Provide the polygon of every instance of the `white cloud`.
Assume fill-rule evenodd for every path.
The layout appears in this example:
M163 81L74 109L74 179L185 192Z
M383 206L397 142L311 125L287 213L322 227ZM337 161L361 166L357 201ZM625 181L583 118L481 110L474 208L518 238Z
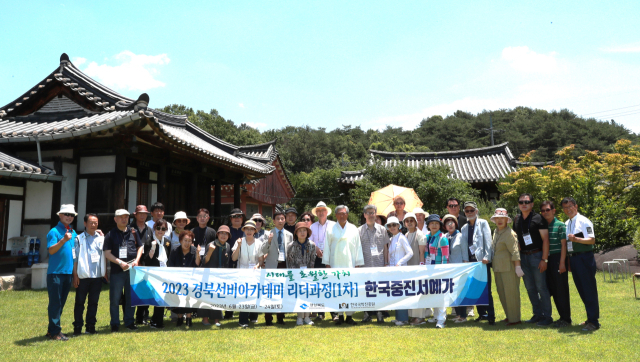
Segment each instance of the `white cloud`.
M118 54L113 57L117 65L98 64L94 61L90 62L82 71L109 87L120 90L130 90L145 91L153 88L164 87L165 83L154 78L159 74L158 66L168 64L170 60L167 54L152 55L136 54L127 50ZM83 58L78 58L82 61L78 65L83 64L87 60Z
M72 59L72 63L77 66L79 66L85 63L86 63L87 59L85 58L79 57L75 57Z
M502 59L508 62L513 69L523 72L530 73L551 73L558 70L558 63L556 58L557 52L552 52L546 55L537 53L525 46L521 46L519 47L507 47L502 50Z
M266 123L258 122L243 122L243 123L252 128L257 129L268 127Z
M600 51L615 53L640 53L640 42L636 43L634 43L623 45L608 47L599 49L602 50Z
M241 108L245 108L244 104L243 103L239 103L238 106Z

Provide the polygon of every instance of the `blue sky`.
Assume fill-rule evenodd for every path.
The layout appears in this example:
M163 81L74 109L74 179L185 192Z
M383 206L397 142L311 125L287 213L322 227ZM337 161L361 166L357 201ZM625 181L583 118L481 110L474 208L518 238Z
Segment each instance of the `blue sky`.
M60 54L66 52L81 70L128 97L135 98L144 91L150 95L152 108L176 103L207 111L215 107L225 118L264 130L292 125L334 128L344 125L378 128L390 125L413 129L423 118L437 114L445 116L458 109L470 112L522 106L552 110L566 108L578 114L616 120L638 134L640 128L640 1L532 1L528 2L500 1L438 2L416 1L326 1L254 2L234 1L170 2L144 1L128 2L16 1L3 3L0 27L0 103L7 104L46 76L57 66Z

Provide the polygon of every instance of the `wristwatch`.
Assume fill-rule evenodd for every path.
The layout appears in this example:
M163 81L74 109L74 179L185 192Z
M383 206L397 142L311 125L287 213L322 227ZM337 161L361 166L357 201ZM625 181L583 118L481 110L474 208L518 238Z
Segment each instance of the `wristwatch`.
M546 263L548 263L548 259L546 259L542 260Z

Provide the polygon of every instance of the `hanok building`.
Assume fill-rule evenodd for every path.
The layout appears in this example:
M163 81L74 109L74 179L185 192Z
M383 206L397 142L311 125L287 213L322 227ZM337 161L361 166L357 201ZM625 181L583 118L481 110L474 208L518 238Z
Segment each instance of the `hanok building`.
M62 204L74 204L79 215L75 222L75 230L83 230L82 219L87 212L99 214L101 230L107 231L114 226L113 216L116 209L125 208L132 211L138 203L149 206L158 200L166 206L166 218L170 221L175 212L184 211L193 216L199 208L212 209L215 220L220 221L222 216L222 185L234 185L230 201L234 207L241 207L241 186L269 177L279 168L275 149L270 145L271 150L259 155L253 153L263 149L264 145L240 147L225 142L207 133L188 121L186 116L168 114L149 107L149 95L143 94L136 100L125 97L90 78L72 64L64 53L57 68L40 82L16 99L0 109L0 255L7 255L7 240L14 236L27 235L39 237L44 245L40 249L42 258L46 258L46 233L59 221L56 213ZM285 197L292 197L292 187Z
M263 144L248 146L238 146L238 155L260 163L272 165L276 170L264 178L260 179L255 179L241 186L241 208L249 217L256 213L261 213L263 216L272 218L276 205L281 205L286 203L295 196L295 191L293 186L282 165L282 161L275 147L275 140ZM235 185L227 185L222 187L222 213L227 214L230 212L233 198L233 193L235 189Z
M405 162L408 166L417 168L423 165L429 166L434 165L448 165L451 170L450 178L456 178L467 182L474 188L480 190L484 197L490 199L496 199L499 195L497 185L498 181L516 169L518 162L509 149L507 142L494 146L472 149L437 152L388 152L373 150L369 150L372 158L378 157L382 159L384 166L393 166L400 162ZM356 182L366 176L363 169L358 171L342 171L337 183L343 188L354 188Z

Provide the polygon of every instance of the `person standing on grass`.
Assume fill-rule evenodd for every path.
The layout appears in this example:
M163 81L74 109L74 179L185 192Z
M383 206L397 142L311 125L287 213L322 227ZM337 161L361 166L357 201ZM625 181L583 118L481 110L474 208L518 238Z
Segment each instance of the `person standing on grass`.
M261 239L265 237L265 229L263 228L266 224L266 221L263 216L259 213L256 213L252 215L251 220L253 220L256 224L256 230L257 230L254 236L257 239Z
M285 223L285 215L280 211L276 211L274 214L274 229L272 229L267 240L262 242L260 246L260 255L264 257L264 267L267 269L286 269L286 245L293 243L293 234L284 229ZM273 326L273 313L265 313L265 321L267 326ZM277 313L277 324L284 325L285 313Z
M417 229L421 231L422 231L423 235L425 235L429 234L429 231L427 226L425 222L426 218L430 215L426 212L420 207L416 207L412 211L416 218L417 224Z
M103 277L109 278L106 274L106 263L103 250L104 237L97 232L98 226L98 218L96 214L90 213L85 215L84 220L85 231L75 238L74 253L73 280L73 284L76 289L76 293L74 311L74 336L81 335L84 322L83 317L85 301L88 295L88 301L86 319L86 333L91 334L97 334L95 327L97 321L96 318Z
M332 228L335 223L334 221L327 220L328 215L330 215L332 211L323 201L319 201L316 206L311 211L312 214L318 217L318 221L314 223L310 226L311 234L310 238L316 246L316 256L314 268L324 268L325 266L322 262L325 241L326 231ZM321 321L325 319L325 312L319 312L317 315L316 320Z
M144 247L143 254L148 254L151 248L153 237L153 228L146 224L146 220L149 214L145 205L138 205L133 213L134 219L130 226L131 229L135 231L135 235ZM149 306L136 306L136 325L148 324ZM142 258L139 266L145 266L144 258Z
M388 217L394 216L400 220L400 230L403 234L407 232L407 230L403 223L404 218L407 212L405 209L406 203L405 199L401 196L395 196L393 199L393 203L395 210L389 213L387 216Z
M489 306L477 306L479 317L474 321L488 320L490 325L495 325L495 314L494 305L491 288L491 266L492 240L490 227L487 221L478 217L478 211L477 204L472 201L466 201L463 207L468 223L461 228L461 238L466 239L468 244L470 262L481 262L487 266L487 282ZM467 310L469 317L473 317L473 307L470 307L471 311Z
M490 220L496 224L497 228L494 233L492 250L493 254L492 263L494 271L495 281L500 301L507 317L506 320L508 326L516 325L521 323L521 309L519 285L520 285L520 279L524 274L520 264L520 258L518 246L517 235L508 225L511 221L506 209L498 208Z
M260 247L254 237L256 230L255 222L249 219L245 224L242 229L245 235L240 241L237 241L233 248L232 260L237 262L237 268L242 269L256 269L260 267L261 259L261 252ZM239 327L246 328L249 326L249 322L257 323L258 313L240 312L239 315Z
M110 298L111 332L118 332L120 324L119 305L123 292L125 297L124 314L124 322L127 329L132 330L137 330L134 319L135 307L131 306L130 268L138 266L143 252L143 245L140 240L134 234L133 229L128 226L129 212L124 209L118 209L115 213L114 221L116 222L116 227L109 231L105 237L103 249L106 259L111 262L110 287Z
M194 234L194 246L200 246L200 255L201 259L205 259L206 246L215 240L216 236L215 229L207 226L210 219L209 210L205 208L202 208L198 210L196 218L198 225L191 230ZM212 314L213 310L209 309L197 309L197 316L202 318L203 325L210 326L209 318Z
M460 232L458 229L458 218L454 215L448 214L444 216L442 221L446 230L445 236L447 237L449 244L449 252L450 254L449 263L465 263L469 262L467 240L462 237ZM453 323L462 323L467 322L466 314L466 307L464 306L454 308L456 317Z
M163 204L158 201L151 206L150 210L152 218L147 223L148 227L153 229L156 222L164 218L165 212L165 208ZM167 224L167 228L165 236L170 239L172 232L172 228L171 224Z
M72 276L74 261L74 251L73 242L77 235L70 225L77 214L74 209L74 205L69 204L61 205L61 209L57 214L59 217L59 222L47 235L47 247L49 254L49 259L47 273L47 287L49 299L48 310L48 316L49 322L48 326L47 337L53 340L67 341L68 337L61 332L61 317L72 282Z
M386 227L392 235L389 248L389 253L388 255L390 267L398 267L407 266L407 263L413 255L413 251L406 237L400 232L400 223L397 217L393 216L390 216L387 221ZM397 310L395 312L396 319L394 324L397 326L401 326L409 324L409 314L407 309Z
M572 322L571 315L570 299L567 266L568 261L567 252L566 226L555 217L556 209L553 201L543 201L540 207L541 214L548 223L549 245L549 258L548 269L546 272L546 281L550 295L553 297L555 305L560 317L553 325L558 328L571 326Z
M169 258L168 265L170 267L195 268L199 266L201 262L200 251L202 246L193 247L193 241L195 237L193 232L189 230L180 231L179 238L181 246L178 248L173 250ZM180 327L183 323L183 315L186 315L186 329L192 327L192 313L197 309L193 308L174 308L173 310L177 315L176 327Z
M523 280L532 306L533 316L525 323L535 323L539 326L546 326L553 323L550 295L546 280L546 274L549 250L548 223L541 215L533 212L533 197L526 193L519 196L518 204L521 214L516 217L514 227L518 237L520 251L521 265L524 272Z
M364 216L366 223L358 228L360 238L362 245L362 249L364 260L364 267L383 267L388 265L388 248L389 240L385 226L379 225L375 222L377 210L376 205L366 205L364 208ZM370 322L372 319L372 315L376 314L376 311L365 311L362 322ZM384 318L381 312L377 312L377 318L378 323L384 323Z
M457 218L457 226L459 231L467 222L467 218L463 215L460 214L460 202L456 197L452 197L447 200L446 207L447 207L448 215L452 215Z
M171 250L170 238L165 237L168 223L163 219L159 219L153 226L154 234L150 250L144 252L143 255L146 267L167 267L168 260ZM153 314L151 318L150 327L160 329L164 328L163 316L165 308L155 306Z
M569 253L569 258L573 279L579 294L585 306L587 315L587 320L580 324L583 326L582 331L593 331L600 328L599 317L599 308L598 293L596 279L596 265L593 251L595 243L595 235L593 223L578 212L578 206L575 199L571 197L565 197L561 203L564 213L570 218L565 223L567 235L567 249Z
M417 228L417 216L413 213L406 213L404 220L404 224L408 231L405 235L411 248L413 253L412 257L408 260L407 265L412 266L425 265L425 261L424 257L426 249L426 238L420 229ZM411 325L418 325L425 324L426 310L425 308L418 308L408 310Z
M426 222L430 232L427 238L426 242L428 250L428 257L424 258L432 265L448 264L449 260L449 242L443 231L443 224L438 214L432 214L427 218ZM434 317L428 320L429 323L436 323L436 328L441 329L445 327L446 319L446 307L441 307L437 308L434 308Z
M228 226L222 224L217 231L217 240L206 245L205 250L205 256L203 264L203 268L230 268L230 262L232 253L230 245L228 241L230 237L230 230ZM216 327L221 327L220 321L224 318L221 310L211 310L210 313L207 309L206 314L208 318L213 318Z
M364 260L361 241L358 230L354 225L348 222L348 215L349 211L348 207L344 205L336 206L336 217L338 222L334 224L332 228L327 231L325 242L325 251L323 255L323 262L327 268L351 268L364 266ZM343 315L336 315L333 320L337 326L346 323L350 325L358 324L352 319L353 312L346 312L347 317L346 322Z
M309 238L311 231L306 222L302 221L296 224L296 228L294 232L295 241L286 245L287 249L286 255L287 269L298 269L303 270L308 268L310 269L314 267L316 255L315 249L315 245ZM297 326L314 324L310 318L310 313L306 312L298 313L297 314Z
M292 207L289 208L285 210L285 215L286 223L283 228L293 234L295 230L296 223L297 217L298 219L298 214L296 209Z

